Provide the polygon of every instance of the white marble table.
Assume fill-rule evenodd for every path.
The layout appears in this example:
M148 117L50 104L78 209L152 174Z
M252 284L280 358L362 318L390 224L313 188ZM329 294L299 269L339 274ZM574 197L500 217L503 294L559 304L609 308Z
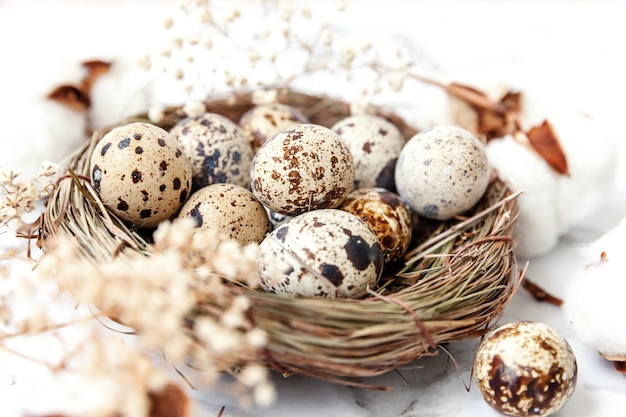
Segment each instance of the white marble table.
M536 91L541 90L547 106L569 105L604 116L617 132L621 129L626 68L620 56L626 32L621 20L626 10L624 3L574 2L470 1L466 2L354 1L360 7L348 24L356 30L375 26L385 33L396 33L418 45L424 54L445 74L462 74L466 68L484 68L505 79L510 75L519 81L518 68L525 68L522 79ZM67 149L66 132L55 128L55 124L72 123L72 115L65 119L41 118L24 118L24 106L39 106L37 115L45 114L45 105L38 99L49 87L76 75L72 68L83 59L125 57L140 53L144 43L153 41L160 22L175 2L165 1L92 2L64 1L0 0L0 126L10 126L0 133L2 156L0 165L22 161L26 165ZM454 343L448 347L454 362L443 351L439 356L420 360L370 382L393 387L389 393L338 386L301 377L274 378L279 393L277 401L268 408L245 410L239 408L236 401L216 388L193 393L198 405L198 415L215 416L224 406L223 417L340 416L495 416L470 380L469 372L477 340ZM501 321L522 319L543 321L560 331L570 342L578 358L579 376L576 392L559 415L570 417L626 416L626 376L618 373L592 349L579 341L558 307L535 301L523 288L514 296ZM596 238L617 224L626 214L626 173L620 169L614 192L603 206L563 237L556 248L543 256L530 260L528 276L548 291L559 297L573 273L583 266L578 252L579 246ZM45 397L48 380L40 377L36 367L0 352L0 415L7 416ZM416 118L423 123L436 116L443 104L434 97L433 106ZM57 143L37 143L33 135L51 130L52 134L43 139ZM103 121L116 112L112 106ZM29 124L22 129L16 122ZM31 137L19 136L24 131Z

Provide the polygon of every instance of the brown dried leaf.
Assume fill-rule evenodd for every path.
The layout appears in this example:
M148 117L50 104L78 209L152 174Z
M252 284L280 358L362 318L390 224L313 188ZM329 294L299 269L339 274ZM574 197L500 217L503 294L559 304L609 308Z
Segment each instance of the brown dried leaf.
M493 100L484 92L473 87L458 83L451 83L450 85L441 85L449 94L467 103L476 114L477 124L475 128L477 134L485 137L487 141L495 138L499 138L519 130L519 119L521 111L521 105L522 93L514 91L508 91L497 101Z
M66 106L73 110L79 111L83 111L89 108L91 104L89 94L82 86L70 85L61 85L48 94L47 98Z
M93 86L97 79L108 71L112 63L96 60L82 62L82 66L86 69L86 74L80 84L65 84L58 87L48 94L47 98L66 106L73 110L80 111L86 111L91 105L91 91Z
M98 60L92 60L90 61L86 61L82 63L83 68L87 69L87 73L83 81L83 85L87 92L91 92L92 86L96 82L98 78L109 71L112 64L109 62Z
M184 392L178 385L169 382L161 391L154 393L149 393L149 397L151 402L149 417L188 417L190 412L190 400Z
M542 124L534 127L527 131L526 135L530 144L549 165L553 170L560 174L570 176L569 172L567 159L562 149L557 135L552 126L548 120L544 120Z

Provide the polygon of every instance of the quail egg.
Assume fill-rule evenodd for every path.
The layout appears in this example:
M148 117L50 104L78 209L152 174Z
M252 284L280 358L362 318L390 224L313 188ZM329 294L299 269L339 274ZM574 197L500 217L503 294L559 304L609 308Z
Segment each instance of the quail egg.
M265 209L254 196L250 190L234 184L219 183L206 186L193 193L189 199L180 210L179 217L190 217L195 220L197 230L215 230L219 233L238 241L243 245L250 243L260 243L269 231L270 223Z
M474 374L477 386L486 402L493 408L502 414L518 417L536 416L541 417L552 415L561 409L574 392L577 378L577 361L569 344L558 332L544 323L528 321L516 321L499 327L486 336L480 345L476 354L474 365Z
M182 149L192 161L193 183L194 190L216 183L230 183L249 188L249 174L250 164L253 157L253 150L246 135L237 124L226 117L215 113L205 113L200 115L185 118L176 124L170 131L173 137L179 142Z
M319 209L299 215L275 229L259 245L259 258L261 285L264 290L292 297L355 298L366 295L368 287L374 287L382 271L383 257L381 248L376 236L366 224L354 215L338 209Z
M418 133L409 140L401 151L395 170L395 180L398 194L406 201L413 210L423 217L441 220L447 220L473 207L483 196L490 181L491 171L484 144L470 132L455 126L442 125Z
M253 148L257 149L270 139L277 133L296 124L308 123L308 120L300 111L293 107L282 103L270 103L268 104L260 104L247 111L240 119L239 124L248 135L252 143Z
M173 217L188 198L191 188L191 165L188 158L167 131L155 125L141 122L136 122L114 128L104 135L96 145L90 159L90 173L93 186L105 206L121 219L137 227L150 228L156 226L162 221Z
M359 114L350 116L336 123L331 129L337 133L344 141L352 153L354 159L355 169L354 189L370 187L380 187L394 191L395 187L394 173L397 159L405 143L403 135L395 125L380 116L365 114Z
M384 188L361 188L350 193L340 208L360 218L372 229L377 236L381 245L386 263L400 259L405 253L411 243L413 224L410 210L398 195Z
M259 149L253 159L250 172L252 191L262 204L275 212L291 216L317 209L336 208L343 202L351 190L354 178L354 168L352 154L338 135L328 128L314 124L300 124L279 132Z

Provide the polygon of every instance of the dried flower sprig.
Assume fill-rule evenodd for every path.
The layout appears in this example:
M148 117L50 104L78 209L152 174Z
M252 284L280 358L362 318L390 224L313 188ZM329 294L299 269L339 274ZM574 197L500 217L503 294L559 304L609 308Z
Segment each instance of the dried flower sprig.
M326 85L331 81L345 81L332 84L351 89L352 100L361 96L371 98L382 91L401 91L407 70L415 59L411 51L397 43L378 39L376 45L343 29L333 27L328 22L348 8L347 1L317 3L314 10L304 2L285 0L270 0L254 4L246 3L246 14L239 10L240 3L205 0L180 2L179 13L165 20L164 27L171 35L170 42L160 51L145 56L138 62L147 70L154 71L159 80L163 81L163 77L178 84L190 100L203 100L209 97L242 93L260 89L293 89L305 91L312 85ZM392 69L383 75L375 67L380 61Z
M20 171L7 168L0 169L0 198L2 199L0 205L0 229L15 221L22 222L22 216L33 212L37 203L50 195L56 178L58 168L57 165L51 162L44 162L41 166L40 171L34 175L30 180L20 180Z
M201 377L203 383L214 382L220 373L231 373L237 367L257 366L256 360L267 339L264 332L254 327L245 315L250 303L243 295L233 296L227 289L229 285L244 285L253 289L257 284L256 245L241 246L235 241L223 238L211 232L197 234L192 220L181 219L162 223L154 233L148 256L142 253L121 251L111 262L96 262L83 256L75 240L66 239L57 241L39 263L39 275L54 278L62 289L71 293L74 299L97 307L101 313L129 326L138 334L137 342L143 351L162 351L169 362L179 366L190 360L203 370ZM257 378L252 386L247 378L241 381L250 389L256 400L269 403L273 398L272 387L267 377ZM204 316L191 325L187 318L195 308L220 308L221 314Z

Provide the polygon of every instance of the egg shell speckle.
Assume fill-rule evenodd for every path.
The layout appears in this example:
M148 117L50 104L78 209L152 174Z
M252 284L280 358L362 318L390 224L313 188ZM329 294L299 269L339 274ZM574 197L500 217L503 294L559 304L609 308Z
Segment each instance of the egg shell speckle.
M368 287L374 287L382 271L383 261L382 251L378 239L365 223L352 214L337 209L321 209L299 215L272 231L259 245L259 256L261 283L262 289L291 297L313 297L334 298L339 297L356 298L365 295Z
M340 208L358 217L366 223L377 236L383 250L384 259L386 263L400 259L408 249L412 236L413 223L410 209L398 195L383 188L361 188L350 193Z
M569 344L559 333L544 323L527 321L517 321L500 326L485 337L476 354L474 366L474 374L477 386L486 402L497 411L506 415L519 417L534 416L549 416L560 410L574 392L577 378L577 364L575 356Z
M187 199L191 191L191 168L190 161L167 131L150 123L136 122L117 127L107 132L96 145L90 159L90 170L92 183L104 205L120 218L138 227L148 228L157 226L161 221L172 218Z
M239 124L243 130L249 137L252 143L253 148L257 149L279 132L295 125L309 123L308 119L299 111L293 107L282 103L269 103L267 104L260 104L247 111L240 119Z
M471 133L461 128L454 126L441 125L417 134L410 139L401 151L395 170L395 179L398 194L407 202L414 211L425 217L440 220L447 220L473 207L484 194L490 180L491 172L484 144Z
M181 209L178 217L192 217L196 222L196 229L200 231L205 230L213 230L238 241L243 245L250 243L260 243L269 231L270 223L265 209L249 190L238 185L221 183L207 186L193 193L189 199Z
M393 191L395 190L395 182L394 175L397 159L405 143L405 139L397 127L382 117L368 114L359 114L350 116L339 121L332 128L344 141L353 155L355 167L354 189L370 187L381 187Z
M317 209L336 208L344 201L352 188L354 177L354 168L352 155L339 136L328 128L314 124L300 124L280 132L262 146L255 155L250 172L252 191L262 204L275 212L291 216Z
M177 123L170 131L173 137L179 142L181 147L192 161L193 183L194 191L207 185L219 183L230 183L249 188L249 170L253 155L253 151L247 136L237 124L226 117L215 113L205 113L200 115L186 118Z

